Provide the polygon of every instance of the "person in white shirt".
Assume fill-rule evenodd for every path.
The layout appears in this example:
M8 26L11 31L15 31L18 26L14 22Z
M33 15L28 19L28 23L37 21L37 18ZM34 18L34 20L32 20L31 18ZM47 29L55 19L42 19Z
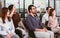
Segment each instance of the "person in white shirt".
M49 14L51 7L47 7L46 9L46 13L45 13L42 18L42 22L44 25L46 21L48 21Z
M2 16L0 16L0 36L1 34L3 38L19 38L19 36L15 34L15 28L13 22L11 18L7 16L8 11L9 12L8 8L4 7L3 7L1 11L2 11ZM11 11L14 12L14 11L15 10Z

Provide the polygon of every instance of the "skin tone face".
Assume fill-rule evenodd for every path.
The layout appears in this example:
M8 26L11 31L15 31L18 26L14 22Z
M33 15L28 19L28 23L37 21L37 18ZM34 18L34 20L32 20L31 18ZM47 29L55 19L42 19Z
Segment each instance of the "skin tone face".
M49 13L51 8L50 8L46 11L48 11L48 15Z
M37 12L37 11L36 7L32 7L32 9L30 11L34 14L38 13Z
M52 12L53 16L56 16L56 11L55 10Z

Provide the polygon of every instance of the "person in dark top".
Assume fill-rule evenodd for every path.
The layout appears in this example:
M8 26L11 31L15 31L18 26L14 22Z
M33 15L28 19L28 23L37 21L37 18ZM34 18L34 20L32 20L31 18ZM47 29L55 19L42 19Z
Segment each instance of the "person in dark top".
M41 37L48 38L54 38L54 33L50 31L49 31L44 27L40 21L40 20L37 16L37 9L36 11L37 8L33 5L29 5L28 8L29 13L25 20L26 22L27 27L28 26L30 30L34 31L36 35L36 37ZM46 37L46 36L47 36L48 37ZM51 36L52 37L50 37L50 36Z
M42 27L40 20L37 16L31 17L33 16L29 14L27 18L26 16L26 22L29 22L26 24L30 26L27 26L31 29L29 30L34 30L34 32L36 28L39 29L43 29L43 25Z

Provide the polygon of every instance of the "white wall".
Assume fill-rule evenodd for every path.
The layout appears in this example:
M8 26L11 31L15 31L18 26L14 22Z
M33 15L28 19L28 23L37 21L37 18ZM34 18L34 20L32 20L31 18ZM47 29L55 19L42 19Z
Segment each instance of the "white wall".
M7 8L10 4L14 4L16 7L17 9L18 7L18 0L6 0L6 6Z

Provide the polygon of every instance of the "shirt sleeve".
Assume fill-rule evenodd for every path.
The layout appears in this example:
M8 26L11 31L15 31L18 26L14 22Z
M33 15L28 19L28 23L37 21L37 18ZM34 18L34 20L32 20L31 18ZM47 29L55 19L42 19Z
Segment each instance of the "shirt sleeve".
M12 20L11 19L11 24L9 30L8 31L10 35L11 33L14 34L15 32L15 28Z
M0 34L3 35L7 35L8 33L6 29L3 25L1 18L0 20Z
M35 27L34 27L31 19L30 18L26 18L26 23L28 27L30 30L34 30L35 32Z

